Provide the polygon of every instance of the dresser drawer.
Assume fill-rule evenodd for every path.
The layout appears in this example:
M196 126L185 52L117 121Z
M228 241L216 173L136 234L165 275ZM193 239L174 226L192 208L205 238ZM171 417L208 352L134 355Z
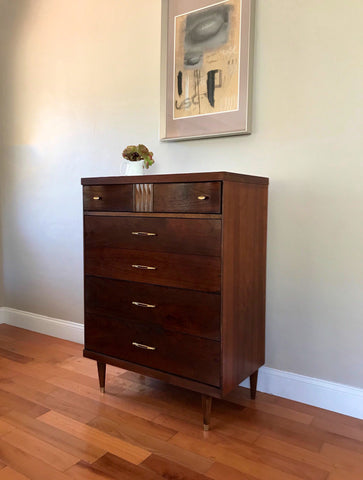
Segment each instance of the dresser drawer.
M124 248L129 249L180 253L202 255L220 256L221 246L221 219L202 219L135 217L114 217L86 215L84 222L85 242L86 248L97 248L101 247Z
M183 289L163 287L139 283L114 280L85 276L85 311L90 314L109 316L131 322L159 325L165 329L216 340L220 340L220 295Z
M163 212L204 213L221 213L221 182L192 182L190 183L166 183L154 184L153 189L154 200L153 207L153 212Z
M89 186L83 186L83 207L85 211L133 211L133 186L130 184L126 184L122 185L111 185Z
M166 286L212 292L220 292L221 269L219 257L215 257L192 255L184 255L155 252L108 248L85 248L85 274L123 280Z
M220 386L220 342L168 331L154 325L130 324L116 319L90 315L86 313L85 334L85 349L142 365L215 386Z

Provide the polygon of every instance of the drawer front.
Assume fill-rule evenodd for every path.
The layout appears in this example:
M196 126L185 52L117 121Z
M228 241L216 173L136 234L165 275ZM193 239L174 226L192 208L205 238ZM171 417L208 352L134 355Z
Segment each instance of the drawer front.
M131 324L114 319L86 314L85 331L85 345L86 349L156 369L215 386L220 386L220 342L168 331L154 325Z
M220 292L221 276L220 257L215 257L192 255L184 255L155 252L108 248L85 248L85 274L123 280L166 286L212 292Z
M124 185L111 185L89 186L83 186L83 207L85 211L133 211L133 186L129 183Z
M108 316L125 321L158 325L167 330L198 336L215 340L220 340L220 295L216 294L149 285L140 283L106 279L95 277L85 277L85 311L90 314Z
M86 215L84 220L85 242L86 248L110 247L137 250L168 252L202 255L220 256L221 246L221 220L217 219L154 218L141 217L116 217L90 216Z
M163 212L200 213L221 213L221 182L204 182L196 183L186 183L154 184L154 201L153 212Z

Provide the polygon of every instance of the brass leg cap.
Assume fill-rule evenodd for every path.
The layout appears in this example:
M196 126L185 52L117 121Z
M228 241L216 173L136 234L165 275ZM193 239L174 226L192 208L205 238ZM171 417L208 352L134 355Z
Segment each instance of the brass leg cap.
M105 387L100 387L100 391L101 393L105 393Z
M210 425L204 424L203 427L204 431L209 431L210 429Z

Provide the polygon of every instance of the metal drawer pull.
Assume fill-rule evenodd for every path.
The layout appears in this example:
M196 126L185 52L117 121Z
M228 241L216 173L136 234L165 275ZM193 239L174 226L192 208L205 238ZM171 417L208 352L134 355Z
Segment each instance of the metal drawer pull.
M143 265L138 265L134 264L136 265L132 265L133 268L145 270L156 270L156 267Z
M158 235L156 233L148 232L132 232L132 235L139 236L154 236Z
M93 199L94 200L102 200L102 197L98 196L94 196Z
M151 350L153 351L157 349L154 347L149 346L135 342L132 342L132 345L138 348L144 349L147 350Z
M197 197L199 201L200 200L205 200L209 198L207 195L201 195Z
M154 308L157 306L153 304L141 303L143 302L132 301L132 304L139 307L150 308Z

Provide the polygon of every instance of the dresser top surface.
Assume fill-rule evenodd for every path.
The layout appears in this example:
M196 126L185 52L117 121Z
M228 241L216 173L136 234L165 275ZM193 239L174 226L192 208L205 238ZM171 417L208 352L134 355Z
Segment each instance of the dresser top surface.
M119 176L101 177L81 178L81 185L112 185L116 184L153 183L205 182L218 181L228 181L253 184L268 185L269 179L265 177L254 176L242 174L221 171L221 172L184 173L178 174L141 175L137 176Z

